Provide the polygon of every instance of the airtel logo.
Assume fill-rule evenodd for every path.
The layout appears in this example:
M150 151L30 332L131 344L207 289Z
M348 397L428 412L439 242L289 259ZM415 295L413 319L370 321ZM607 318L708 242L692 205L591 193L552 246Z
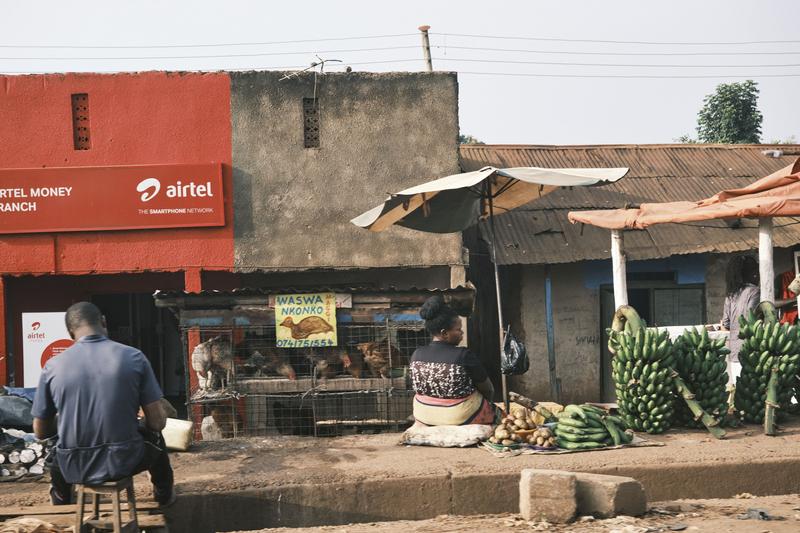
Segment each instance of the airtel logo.
M165 191L165 195L169 198L208 197L214 197L210 180L203 184L198 184L192 181L184 184L179 179L176 183L166 186ZM158 195L161 189L161 183L159 179L150 177L145 179L138 183L136 190L141 193L141 202L148 202Z
M157 195L161 188L161 184L159 180L155 178L146 178L139 183L136 188L137 191L142 193L141 196L141 201L146 202L152 199Z
M32 331L36 331L40 328L41 324L41 323L37 321L32 323L31 326Z

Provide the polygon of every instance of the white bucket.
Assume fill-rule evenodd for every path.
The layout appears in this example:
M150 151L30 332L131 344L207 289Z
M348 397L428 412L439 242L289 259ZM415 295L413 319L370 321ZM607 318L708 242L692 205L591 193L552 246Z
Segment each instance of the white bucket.
M193 423L189 421L171 418L167 418L165 427L162 432L166 445L169 450L182 451L187 451L192 441Z

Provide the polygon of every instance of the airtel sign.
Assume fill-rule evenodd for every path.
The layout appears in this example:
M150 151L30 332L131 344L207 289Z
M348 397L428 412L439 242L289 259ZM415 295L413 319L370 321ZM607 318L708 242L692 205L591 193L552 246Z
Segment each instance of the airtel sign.
M217 226L225 226L222 172L221 164L211 164L15 169L0 170L0 233L19 233L77 231Z

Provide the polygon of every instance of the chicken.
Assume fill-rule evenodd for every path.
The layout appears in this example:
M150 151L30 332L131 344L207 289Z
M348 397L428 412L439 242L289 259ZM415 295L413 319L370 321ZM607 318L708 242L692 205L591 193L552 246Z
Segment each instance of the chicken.
M242 419L238 412L233 413L229 407L213 407L209 413L218 428L222 438L227 439L241 434L244 428Z
M237 352L242 353L249 354L248 359L242 364L242 368L250 375L261 376L267 375L271 373L280 375L292 380L296 380L296 373L294 369L284 358L279 348L266 348L262 346L256 346L254 342L246 340L237 345Z
M345 352L342 356L342 362L345 369L352 377L359 379L362 377L364 362L364 358L361 352L352 352L354 353Z
M230 385L233 369L233 360L230 342L218 336L197 345L194 349L191 356L192 368L197 374L201 389L208 390L216 387L215 377L219 379L220 389Z
M357 347L361 352L372 377L390 377L390 372L391 366L406 366L409 359L392 344L390 351L386 340L376 342L359 343ZM391 353L391 362L389 356Z
M326 348L324 349L312 351L307 357L312 363L313 373L314 377L324 379L331 378L345 371L355 377L360 377L361 371L363 364L363 358L359 355L350 357L346 349L332 349Z

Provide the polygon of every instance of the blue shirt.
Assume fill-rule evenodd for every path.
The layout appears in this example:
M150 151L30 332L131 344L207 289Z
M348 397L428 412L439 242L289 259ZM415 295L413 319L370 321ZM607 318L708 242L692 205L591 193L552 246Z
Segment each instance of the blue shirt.
M143 457L144 449L137 417L139 407L159 400L163 396L148 360L139 350L110 340L101 335L90 335L80 339L72 346L46 363L41 375L32 410L33 417L47 420L58 414L58 443L56 449L56 460L65 480L70 483L98 483L131 475Z

